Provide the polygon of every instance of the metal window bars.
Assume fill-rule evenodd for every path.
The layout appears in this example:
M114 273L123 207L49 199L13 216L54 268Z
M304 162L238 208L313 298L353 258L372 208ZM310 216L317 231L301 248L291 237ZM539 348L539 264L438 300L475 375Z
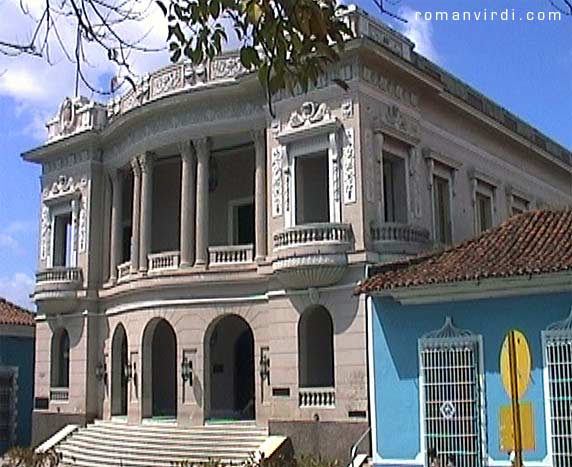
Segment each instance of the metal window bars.
M550 422L550 440L552 448L552 459L554 467L572 467L572 309L568 319L550 326L543 334L544 347L548 390L548 403Z
M483 398L481 378L482 372L480 361L480 338L469 332L455 328L448 317L440 330L423 336L419 341L421 382L421 393L423 409L423 433L427 457L427 466L431 463L430 457L436 454L442 466L466 467L480 467L484 465L484 429L482 405Z

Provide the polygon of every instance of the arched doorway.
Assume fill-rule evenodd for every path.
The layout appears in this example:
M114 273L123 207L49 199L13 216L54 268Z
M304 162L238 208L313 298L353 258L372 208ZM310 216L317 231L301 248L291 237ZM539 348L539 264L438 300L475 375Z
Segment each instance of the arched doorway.
M60 328L52 335L51 350L51 388L69 388L70 362L70 340L68 332L65 328Z
M236 315L226 315L211 324L207 332L205 342L205 367L207 383L206 411L208 419L222 419L247 420L255 418L255 379L254 356L254 338L252 330L244 319Z
M121 323L116 328L112 340L112 348L111 353L112 357L111 372L111 416L123 416L127 415L128 386L126 375L126 370L128 363L128 348L126 331Z
M156 318L147 324L143 337L143 408L142 415L146 418L175 418L177 413L177 350L176 337L173 327L164 319Z

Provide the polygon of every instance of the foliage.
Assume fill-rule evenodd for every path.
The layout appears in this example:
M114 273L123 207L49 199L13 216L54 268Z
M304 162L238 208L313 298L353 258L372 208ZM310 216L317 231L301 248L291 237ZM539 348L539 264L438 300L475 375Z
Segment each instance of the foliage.
M223 46L229 39L229 32L233 31L240 43L240 59L243 66L248 70L257 72L258 78L266 92L269 104L273 93L285 89L291 92L298 86L305 92L325 70L328 65L338 60L343 49L345 40L353 34L343 14L346 7L334 0L172 0L167 4L162 0L156 0L168 20L168 37L171 60L177 61L186 56L195 65L200 65L207 58L211 60L222 52Z
M37 452L32 448L14 447L9 450L5 457L8 463L3 465L6 467L56 467L61 459L60 455L53 449L48 450L44 452Z

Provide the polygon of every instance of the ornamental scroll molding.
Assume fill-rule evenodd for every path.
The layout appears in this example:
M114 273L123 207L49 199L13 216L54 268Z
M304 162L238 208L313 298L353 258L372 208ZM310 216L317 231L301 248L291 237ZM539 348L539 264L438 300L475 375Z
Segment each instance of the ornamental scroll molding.
M317 104L316 102L308 101L303 103L300 108L292 112L288 120L288 127L292 129L297 129L305 126L309 126L327 120L331 120L331 113L326 103Z
M347 128L345 131L345 137L343 142L342 153L343 180L344 198L344 204L356 203L356 184L355 161L354 132L354 128Z
M278 217L282 215L283 205L283 181L282 177L283 165L283 152L282 147L276 147L272 149L272 157L271 161L272 171L272 194L271 198L272 202L272 217Z

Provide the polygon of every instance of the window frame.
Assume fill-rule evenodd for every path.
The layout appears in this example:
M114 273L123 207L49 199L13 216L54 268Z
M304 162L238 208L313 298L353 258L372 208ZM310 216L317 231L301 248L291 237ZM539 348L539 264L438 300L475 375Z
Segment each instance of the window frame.
M479 211L478 199L478 195L489 198L490 202L491 228L497 225L499 219L497 215L498 209L498 188L500 184L497 180L490 176L474 169L469 172L469 176L472 186L472 194L471 194L473 209L473 214L474 234L479 235L484 232L481 228L481 215Z
M77 191L54 199L46 200L44 203L48 209L49 215L50 232L49 247L47 250L46 267L51 268L55 267L54 262L56 242L56 217L68 214L71 216L71 227L70 232L71 236L70 245L71 251L69 252L70 264L65 266L69 268L77 267L79 254L78 235L78 226L81 194Z
M228 201L228 229L227 236L229 245L242 245L238 243L238 224L237 220L238 214L238 208L250 205L255 209L255 203L254 196L247 196L245 197L232 199ZM254 230L254 235L253 242L254 244L256 233L255 226L253 226Z
M478 378L478 406L475 411L479 418L480 431L478 435L479 457L479 467L486 467L488 463L487 428L486 419L486 385L483 337L479 334L474 334L470 331L457 328L453 325L451 317L447 316L444 325L439 329L428 333L420 337L417 342L418 362L419 406L420 422L419 431L420 437L421 455L427 461L427 441L425 404L426 400L425 391L425 378L423 370L423 348L429 348L429 343L442 344L448 341L459 346L469 344L475 347L477 353L475 361L477 366L475 371Z

